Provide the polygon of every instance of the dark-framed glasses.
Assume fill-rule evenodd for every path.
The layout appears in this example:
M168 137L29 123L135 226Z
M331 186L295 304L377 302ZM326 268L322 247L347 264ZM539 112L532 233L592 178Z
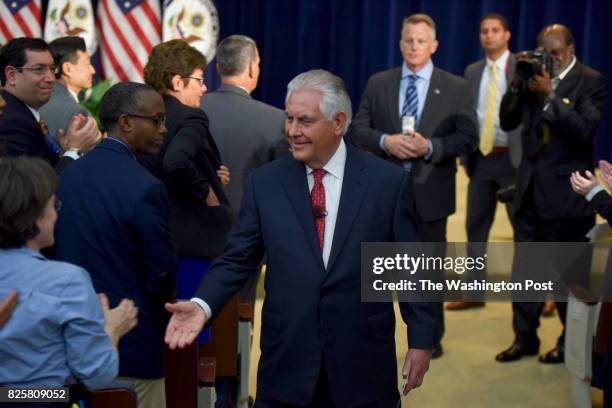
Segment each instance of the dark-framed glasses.
M204 85L204 83L205 79L203 78L191 76L187 76L186 78L194 79L198 81L200 85L200 86Z
M152 121L156 124L157 127L160 127L165 124L166 119L166 115L165 114L149 116L145 115L133 114L130 113L125 115L132 117L138 118L145 119Z
M49 72L54 75L56 75L59 71L59 67L58 67L54 65L46 66L48 65L36 65L29 67L25 66L17 67L13 67L16 69L20 72L23 72L23 70L26 70L31 72L35 74L35 75L42 76Z

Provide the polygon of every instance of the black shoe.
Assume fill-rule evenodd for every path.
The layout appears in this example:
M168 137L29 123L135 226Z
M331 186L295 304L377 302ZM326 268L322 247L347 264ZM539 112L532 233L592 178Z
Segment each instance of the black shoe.
M539 350L539 344L535 343L526 343L515 340L513 344L507 349L498 354L495 358L497 362L509 362L519 360L522 356L528 356L537 355Z
M549 364L556 364L564 362L564 346L557 346L543 355L539 356L538 361L542 363Z
M432 353L432 357L430 358L435 359L440 358L443 354L443 348L440 342L433 350Z

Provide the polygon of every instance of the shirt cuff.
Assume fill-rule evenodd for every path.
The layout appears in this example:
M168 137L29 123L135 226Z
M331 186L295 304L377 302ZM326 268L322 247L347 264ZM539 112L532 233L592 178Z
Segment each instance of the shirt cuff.
M424 156L424 160L429 160L433 154L433 145L430 139L427 140L428 144L428 151L426 155Z
M590 202L597 193L604 190L604 188L600 185L596 185L585 197L585 199Z
M212 312L210 306L203 300L199 298L195 297L194 297L189 300L195 303L200 307L201 307L205 314L206 320L209 320L212 315Z
M78 154L80 153L74 150L68 150L63 153L62 157L69 157L73 159L74 160L78 160L82 155Z
M384 146L384 141L388 134L384 133L386 134L382 134L379 141L379 146L382 151L388 154L388 152Z

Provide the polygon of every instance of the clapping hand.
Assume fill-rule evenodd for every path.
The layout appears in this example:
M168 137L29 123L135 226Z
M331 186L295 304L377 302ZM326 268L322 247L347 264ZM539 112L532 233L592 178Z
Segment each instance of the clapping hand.
M599 163L600 175L604 185L608 190L612 192L612 164L604 160L600 160Z
M580 172L576 171L571 174L570 179L571 185L573 190L580 195L585 196L594 188L598 185L598 181L594 174L587 170L585 174L586 177L581 176Z
M106 295L101 292L98 296L106 322L105 326L105 330L107 334L111 339L113 346L116 348L120 338L137 325L138 321L137 317L138 313L138 309L132 300L126 299L122 299L120 303L114 308L110 309L108 299Z
M223 187L225 188L229 183L230 181L230 172L227 166L221 165L219 169L217 171L217 175L219 178Z

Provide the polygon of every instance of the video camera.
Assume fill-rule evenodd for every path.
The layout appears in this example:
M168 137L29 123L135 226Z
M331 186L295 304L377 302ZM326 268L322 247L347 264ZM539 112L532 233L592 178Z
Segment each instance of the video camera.
M553 76L553 61L552 56L549 52L542 48L538 48L532 51L527 51L527 58L517 62L516 67L516 72L522 79L527 80L531 79L539 71L541 66L544 65L551 79Z

